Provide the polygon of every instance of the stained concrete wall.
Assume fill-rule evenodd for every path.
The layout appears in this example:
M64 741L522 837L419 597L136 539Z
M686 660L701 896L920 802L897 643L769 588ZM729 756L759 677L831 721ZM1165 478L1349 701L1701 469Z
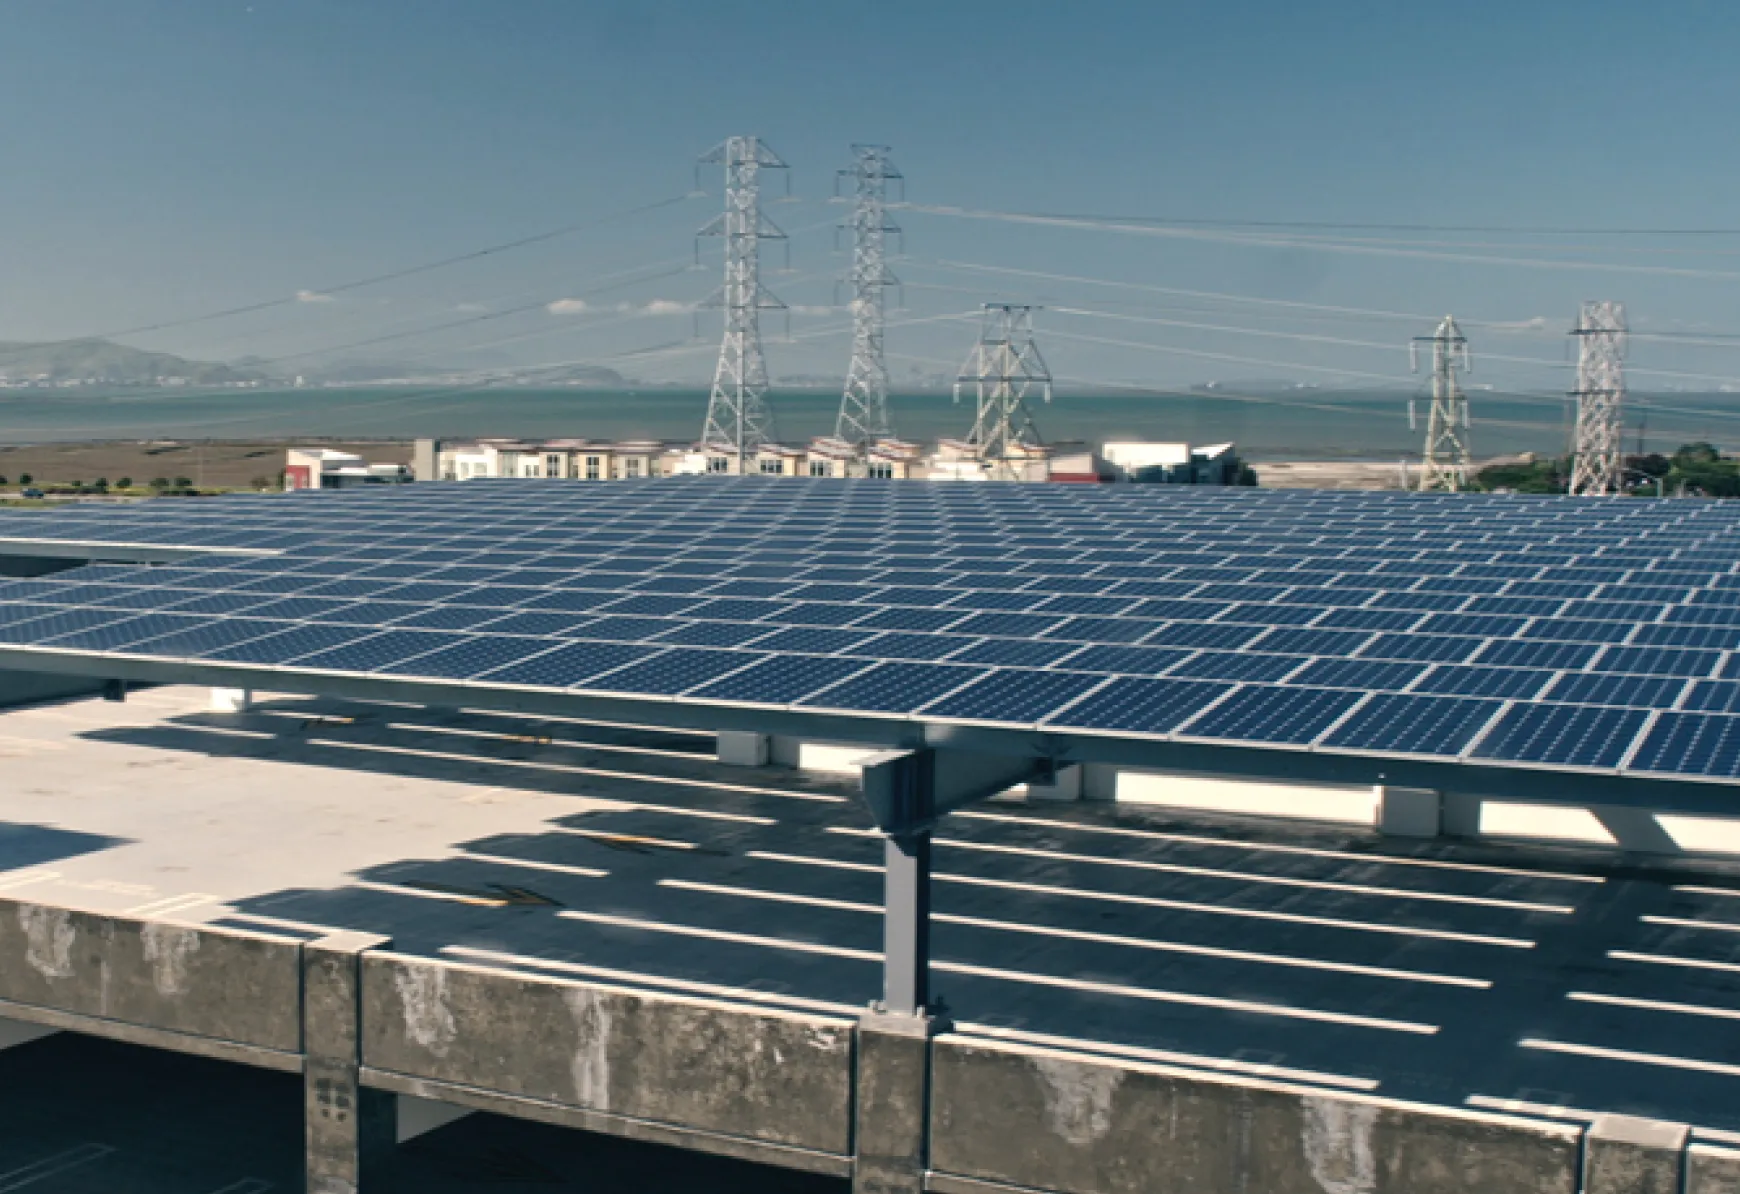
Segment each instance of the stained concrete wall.
M182 926L123 916L93 913L0 898L0 1015L126 1039L202 1051L191 1042L143 1037L134 1029L220 1042L294 1057L301 1049L300 948L294 940L219 928Z
M362 972L362 1060L367 1068L457 1086L838 1155L850 1154L854 1026L837 1018L762 1010L385 953L365 955Z
M1046 1051L942 1036L934 1048L931 1162L933 1172L1067 1194L1362 1194L1578 1194L1581 1128L1444 1109L1423 1108Z

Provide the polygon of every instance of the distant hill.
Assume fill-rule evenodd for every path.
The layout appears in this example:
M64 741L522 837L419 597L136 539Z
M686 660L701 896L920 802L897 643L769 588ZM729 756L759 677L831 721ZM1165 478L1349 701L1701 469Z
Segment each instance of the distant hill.
M97 338L47 342L0 341L0 378L16 383L22 381L68 382L81 380L112 384L153 384L182 378L187 384L207 386L233 384L257 379L262 375L219 363L194 361L170 354L144 351Z

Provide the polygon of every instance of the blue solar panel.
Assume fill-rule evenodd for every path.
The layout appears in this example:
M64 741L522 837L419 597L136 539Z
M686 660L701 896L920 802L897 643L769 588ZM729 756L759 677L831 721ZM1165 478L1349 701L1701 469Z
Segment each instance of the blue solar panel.
M1641 710L1541 704L1520 704L1512 706L1472 752L1475 757L1497 760L1607 769L1618 767L1649 714Z
M570 591L541 591L514 601L501 602L502 606L515 605L527 611L552 613L557 612L585 615L596 613L599 606L611 599L599 592L574 590Z
M1694 682L1682 706L1687 710L1721 712L1740 712L1740 682L1718 680Z
M658 644L721 647L740 646L778 631L779 627L765 623L701 622L678 622L674 627L648 640Z
M197 627L133 642L117 649L124 652L176 658L203 656L235 644L261 638L291 628L294 624L281 621L246 618L224 618L210 620Z
M699 602L693 598L647 593L642 593L605 602L596 607L599 614L621 615L669 616L684 612L696 606Z
M993 672L962 690L924 707L922 711L927 717L1026 724L1035 722L1071 703L1105 681L1101 676L1075 673L1038 671L1012 668Z
M1656 624L1638 627L1629 641L1633 645L1688 647L1721 650L1732 650L1740 647L1740 627L1717 627L1668 624Z
M1290 676L1289 684L1364 690L1390 690L1403 688L1426 671L1426 665L1414 663L1349 659L1320 659L1312 661L1306 668Z
M1132 644L1143 640L1153 631L1153 623L1134 619L1091 616L1082 615L1070 618L1061 625L1046 633L1045 638L1080 643Z
M1119 678L1044 721L1047 726L1151 734L1168 733L1228 690L1224 685L1209 682L1162 679Z
M1415 626L1427 616L1417 611L1358 609L1333 609L1324 614L1313 624L1317 627L1380 631L1405 631Z
M1719 714L1666 712L1661 714L1630 763L1630 770L1740 779L1740 717Z
M47 645L68 649L112 651L143 640L200 627L209 622L205 617L151 613L81 630L71 633L46 639Z
M867 657L893 660L936 661L950 657L977 641L968 636L891 632L877 636L845 653Z
M1040 640L989 639L979 641L967 649L954 652L948 655L949 662L1021 667L1043 667L1057 663L1083 649L1081 643Z
M754 640L755 649L761 651L819 654L831 654L859 647L876 637L872 634L840 629L806 627L782 630Z
M1376 694L1323 740L1323 746L1421 755L1459 757L1503 705L1500 701L1458 697L1382 693Z
M1323 612L1321 608L1310 606L1264 605L1243 604L1230 607L1221 613L1218 620L1224 623L1245 623L1266 626L1303 626L1322 616Z
M161 607L182 613L222 615L235 613L265 604L270 598L258 593L217 592L191 598L188 590L175 589L171 590L158 590L172 596L172 602Z
M598 691L671 695L684 692L756 663L768 657L752 651L712 650L701 648L674 648L615 671L593 677L583 682L581 686Z
M853 624L858 629L870 629L923 632L944 630L971 616L964 611L929 609L907 609L901 608L884 610Z
M488 634L467 635L452 645L381 667L383 673L454 679L469 679L524 660L550 650L553 644L532 639Z
M487 671L480 671L472 678L495 684L558 688L574 687L596 676L650 657L656 653L652 648L614 643L580 642L561 646L534 656Z
M1505 667L1568 669L1577 669L1586 666L1596 655L1600 647L1583 644L1510 640L1486 644L1476 661L1483 665Z
M416 614L422 607L413 603L378 601L359 601L321 615L311 620L330 623L373 626L378 627L396 623L401 619Z
M311 669L358 672L373 672L393 663L426 653L454 642L457 635L448 632L409 630L392 630L378 633L355 641L312 653L292 660L294 666Z
M1588 665L1592 671L1629 673L1639 675L1672 676L1699 678L1712 676L1723 659L1722 652L1660 647L1614 647L1608 649L1596 660Z
M1065 619L1051 616L1013 613L979 613L949 628L952 632L963 634L1021 638L1036 637L1065 625Z
M1076 595L1058 595L1049 598L1036 607L1036 611L1044 613L1081 614L1104 617L1114 617L1127 612L1137 603L1133 600Z
M244 641L230 646L206 653L205 658L216 661L243 662L271 666L287 664L290 660L338 645L357 641L374 633L364 628L323 625L305 625L278 633Z
M1334 657L1352 655L1371 638L1371 634L1351 631L1312 629L1277 629L1251 644L1251 650L1269 653L1315 655Z
M1195 622L1173 622L1165 625L1145 640L1145 645L1191 647L1204 649L1233 650L1248 644L1264 632L1262 628L1248 625L1229 625Z
M919 663L880 663L846 680L806 697L798 703L808 707L895 713L905 713L919 708L980 677L983 673L978 668Z
M1458 636L1432 636L1415 634L1381 633L1361 650L1361 657L1407 661L1450 663L1465 663L1482 645L1480 641Z
M1363 695L1345 690L1263 686L1240 688L1179 731L1189 736L1257 742L1303 744L1315 739L1363 699Z
M1304 666L1307 661L1299 656L1273 655L1239 652L1222 652L1204 651L1175 667L1169 674L1174 677L1258 682L1279 681Z
M772 616L769 620L780 624L825 627L842 627L852 625L867 617L871 611L871 607L841 603L799 602Z
M835 657L796 655L782 655L762 661L695 690L693 695L698 699L781 705L789 704L865 670L869 665L868 661Z
M614 617L606 616L582 623L572 631L573 636L596 640L632 641L656 638L672 629L672 622L666 619L624 616ZM492 624L488 629L494 631L499 628Z
M57 638L130 619L132 615L125 611L113 609L87 609L31 605L17 607L18 612L29 611L34 617L18 616L16 621L0 620L0 642L25 643L48 642Z
M1111 673L1135 676L1156 676L1194 654L1189 649L1116 646L1094 646L1086 648L1058 666L1070 670Z
M1524 700L1536 697L1556 675L1552 670L1448 665L1439 665L1413 687L1416 692L1446 695L1477 696Z
M1564 601L1550 598L1511 596L1487 596L1475 598L1467 607L1468 614L1497 615L1509 615L1527 617L1550 617L1556 615L1564 605Z
M1005 591L970 590L946 597L946 607L982 611L1028 612L1046 600L1043 594Z
M582 614L573 613L539 612L514 613L503 616L502 611L489 611L494 617L486 619L488 633L523 635L545 638L578 635L579 628L597 620Z
M1434 614L1418 626L1421 633L1432 634L1463 635L1484 638L1504 638L1517 634L1528 623L1526 618L1465 614Z
M1537 619L1518 636L1527 640L1622 644L1632 633L1635 627L1630 623L1581 619L1577 620L1553 618Z
M1688 685L1685 679L1613 674L1563 673L1541 699L1562 703L1647 708L1668 708L1674 706Z

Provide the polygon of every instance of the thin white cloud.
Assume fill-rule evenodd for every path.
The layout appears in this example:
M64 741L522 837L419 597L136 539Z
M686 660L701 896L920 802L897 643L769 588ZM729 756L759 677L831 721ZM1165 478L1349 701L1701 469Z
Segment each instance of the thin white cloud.
M788 309L792 315L807 316L823 316L832 315L850 309L828 305L792 305Z
M489 308L485 304L473 302L462 302L455 304L453 309L457 312L471 314L488 312Z
M654 299L648 302L639 309L643 314L654 316L663 316L681 314L686 314L694 310L694 304L675 300Z
M1545 316L1537 316L1526 320L1494 323L1487 325L1490 330L1505 332L1534 332L1560 328L1566 322L1562 319L1554 321Z
M546 306L549 313L557 315L572 315L583 314L591 310L590 305L583 300L570 298L553 301Z
M308 289L298 290L295 297L298 303L325 303L334 301L333 296Z

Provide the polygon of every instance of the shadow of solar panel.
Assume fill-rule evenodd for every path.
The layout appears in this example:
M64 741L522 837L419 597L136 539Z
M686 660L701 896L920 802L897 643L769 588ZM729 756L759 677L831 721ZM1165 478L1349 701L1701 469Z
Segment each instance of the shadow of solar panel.
M869 660L821 656L783 655L765 659L745 669L733 673L693 691L695 698L761 704L786 705L835 684L870 667Z
M317 651L290 661L294 666L313 669L356 672L374 672L391 664L428 652L455 642L460 636L453 632L413 630L391 630L378 632L356 641Z
M1233 681L1266 682L1278 681L1306 665L1306 660L1298 656L1272 655L1248 652L1227 652L1203 651L1173 668L1169 675L1175 678L1209 679Z
M1630 764L1629 770L1636 771L1732 778L1740 778L1740 717L1719 714L1666 712L1660 715Z
M784 652L823 655L854 650L875 638L874 634L829 628L800 627L778 631L754 640L757 651Z
M1671 708L1688 685L1686 679L1612 674L1564 673L1540 699L1571 704L1647 708Z
M1534 704L1519 704L1512 707L1472 751L1473 757L1507 761L1528 762L1608 769L1617 767L1649 715L1641 710Z
M1049 727L1156 734L1168 733L1228 690L1223 683L1130 677L1120 677L1060 712L1046 718L1044 724Z
M1322 741L1325 746L1420 755L1459 757L1503 705L1501 701L1467 698L1380 693L1373 696Z
M1344 690L1264 686L1236 688L1228 697L1177 731L1192 737L1268 743L1308 743L1332 725L1363 698L1363 694Z
M1426 672L1426 666L1422 664L1358 659L1317 659L1289 677L1288 684L1366 690L1393 690L1402 688Z
M471 679L531 658L553 649L554 644L534 639L487 634L465 635L461 640L435 650L391 663L379 669L381 673L441 679Z
M1102 645L1086 648L1059 666L1068 670L1117 674L1139 677L1158 676L1182 661L1191 657L1194 652L1185 648L1157 648Z
M965 688L922 708L921 712L927 717L1020 724L1031 724L1064 707L1106 681L1099 675L1017 669L1003 669L989 674Z
M973 646L947 656L951 662L1038 668L1057 663L1083 649L1078 642L1056 642L1041 640L991 639L978 641Z
M1587 666L1591 671L1629 673L1627 674L1702 678L1712 676L1724 658L1721 652L1674 648L1648 647L1611 647Z
M602 692L640 693L652 695L677 695L769 658L764 654L749 650L716 650L686 647L669 649L634 664L589 679L578 686Z
M301 625L293 629L238 643L206 654L205 658L217 661L244 662L270 666L287 663L291 660L318 651L359 640L375 633L364 628L327 625Z

